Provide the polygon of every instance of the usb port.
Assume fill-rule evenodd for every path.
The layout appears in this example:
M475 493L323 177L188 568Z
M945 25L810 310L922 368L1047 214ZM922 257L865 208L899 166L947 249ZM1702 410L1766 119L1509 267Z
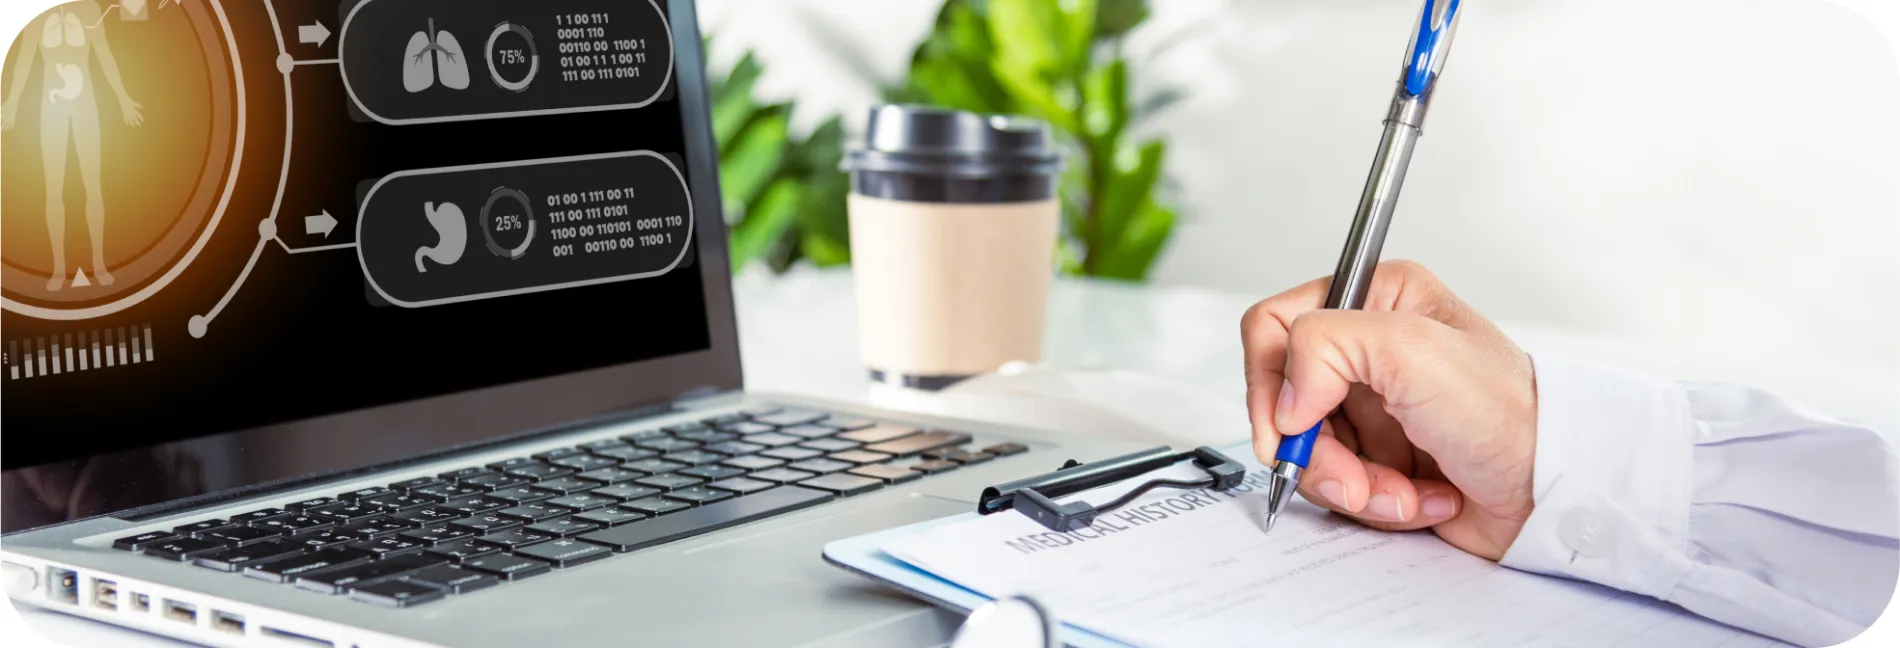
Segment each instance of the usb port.
M93 602L95 606L101 609L117 611L119 602L119 594L116 582L102 579L93 579Z
M78 600L78 578L75 571L57 568L49 568L48 573L51 586L48 593L49 598L57 601L76 604Z
M223 611L212 610L211 622L213 629L233 634L244 635L247 627L243 616Z
M166 600L165 617L173 620L195 624L197 620L197 614L196 605L172 600Z
M142 593L132 593L131 598L131 606L134 612L150 612L150 597Z

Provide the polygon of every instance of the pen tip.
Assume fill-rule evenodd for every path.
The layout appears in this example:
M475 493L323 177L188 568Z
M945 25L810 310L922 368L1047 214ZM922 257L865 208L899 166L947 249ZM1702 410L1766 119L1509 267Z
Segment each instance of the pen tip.
M1277 518L1277 514L1269 513L1266 517L1264 531L1270 533Z

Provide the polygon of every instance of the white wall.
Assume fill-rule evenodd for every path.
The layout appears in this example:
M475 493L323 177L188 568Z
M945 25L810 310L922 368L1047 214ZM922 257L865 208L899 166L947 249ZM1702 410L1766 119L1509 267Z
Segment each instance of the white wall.
M1893 182L1900 170L1900 77L1888 45L1860 16L1825 0L1470 0L1388 241L1387 257L1421 259L1477 307L1499 319L1569 326L1641 340L1674 355L1675 364L1767 367L1779 371L1863 370L1885 381L1900 375L1900 211ZM1154 276L1159 283L1204 285L1263 296L1330 271L1361 189L1418 0L1158 0L1156 18L1133 41L1140 84L1182 83L1193 96L1150 125L1173 140L1170 169L1189 213ZM807 120L829 109L860 110L877 99L866 77L895 77L937 8L932 0L707 0L707 23L722 36L715 63L753 45L769 63L768 90L808 100ZM1156 45L1182 33L1187 39L1149 59Z

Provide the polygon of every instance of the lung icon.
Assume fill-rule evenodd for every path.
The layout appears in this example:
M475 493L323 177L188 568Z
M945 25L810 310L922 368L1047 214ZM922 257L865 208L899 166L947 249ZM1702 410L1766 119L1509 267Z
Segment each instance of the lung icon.
M428 31L414 33L405 49L402 77L405 89L411 93L420 93L434 86L438 80L446 87L457 90L467 89L470 84L470 73L467 57L455 36L449 32L436 30L431 18Z
M416 269L420 273L427 273L425 259L443 266L454 265L463 255L467 240L467 226L464 212L457 206L451 203L426 203L425 216L436 232L438 240L437 246L418 248L415 254Z

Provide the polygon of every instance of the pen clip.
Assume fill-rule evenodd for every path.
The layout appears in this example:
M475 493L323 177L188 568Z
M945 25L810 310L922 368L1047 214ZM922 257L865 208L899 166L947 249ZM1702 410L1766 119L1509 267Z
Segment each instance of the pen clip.
M1445 64L1456 27L1461 0L1426 0L1408 53L1403 80L1404 91L1409 96L1421 96L1429 92Z

